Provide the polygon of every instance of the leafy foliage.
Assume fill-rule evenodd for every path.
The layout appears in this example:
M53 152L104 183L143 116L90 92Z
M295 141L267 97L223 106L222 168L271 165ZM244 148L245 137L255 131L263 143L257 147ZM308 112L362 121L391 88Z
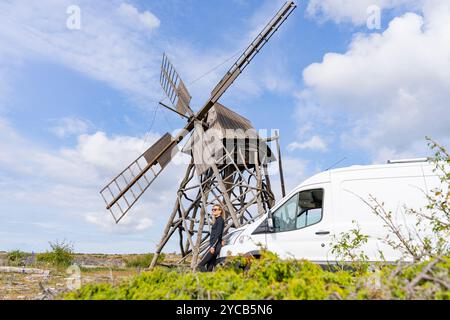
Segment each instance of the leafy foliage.
M333 272L324 270L317 265L304 260L282 260L272 253L264 252L260 259L252 259L246 260L248 264L245 269L234 267L232 263L220 268L214 273L181 272L176 270L158 267L151 271L142 273L128 281L116 286L108 284L88 284L77 291L67 294L64 299L140 299L244 299L306 299L311 300L326 299L450 299L450 292L443 282L448 275L450 264L450 256L434 261L434 271L425 277L420 276L427 272L428 263L412 264L400 269L394 266L385 266L376 271L356 274L348 271L340 270ZM434 277L440 277L438 282Z
M338 260L342 261L351 262L351 267L360 272L366 272L369 266L368 261L368 257L365 253L361 248L363 246L368 242L368 236L361 233L360 227L355 220L351 222L355 224L355 228L348 232L344 232L339 235L339 237L333 237L333 242L331 248L331 252L336 256ZM342 267L345 265L341 265Z
M70 266L73 262L74 258L74 254L73 247L70 243L66 243L64 240L60 242L58 240L55 242L49 242L51 250L44 253L37 254L37 262L42 263L48 264L52 266L59 267L66 267Z
M8 264L12 266L24 266L27 264L27 260L31 257L31 254L29 253L18 250L14 250L7 253L7 256Z
M324 299L328 298L337 292L341 295L346 295L344 287L352 284L352 277L344 272L333 273L324 271L318 266L307 261L281 260L273 254L266 251L260 259L246 260L249 264L246 270L234 267L232 263L224 267L219 267L215 273L202 273L188 272L182 273L177 270L171 270L159 267L149 272L145 272L128 282L123 283L116 287L104 284L96 285L88 285L66 296L67 299Z

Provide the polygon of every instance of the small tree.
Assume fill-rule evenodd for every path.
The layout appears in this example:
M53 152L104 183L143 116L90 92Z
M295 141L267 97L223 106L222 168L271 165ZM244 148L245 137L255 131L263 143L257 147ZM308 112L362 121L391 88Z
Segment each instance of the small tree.
M25 266L27 261L26 260L32 255L28 253L20 250L14 250L9 252L8 251L7 256L8 264L12 266Z
M56 242L49 242L52 251L47 251L46 253L42 253L37 255L37 261L49 264L53 266L60 267L67 267L71 265L73 261L74 257L73 245L64 241L59 242L57 239Z
M450 264L450 216L449 212L450 156L444 147L427 137L429 148L434 151L434 156L429 161L434 164L434 172L438 173L441 185L430 192L424 192L429 204L424 208L417 209L405 208L405 214L415 216L417 222L414 227L399 224L394 218L392 212L385 210L384 203L371 196L369 200L362 199L372 210L375 215L380 218L388 232L387 238L381 240L394 249L400 251L404 259L394 267L384 267L378 270L381 278L377 290L384 299L397 298L421 299L434 298L449 298L450 286L449 270ZM352 261L359 260L362 266L367 261L366 256L360 248L367 240L367 236L363 235L358 228L340 234L340 239L335 239L332 249L337 256ZM405 259L412 260L412 263L404 263Z
M337 237L333 236L332 240L333 240L331 251L336 257L338 261L338 265L343 268L350 262L351 267L359 272L363 272L367 271L368 266L368 257L362 249L362 248L367 242L369 237L361 233L360 225L354 220L352 222L356 227L348 232L343 232Z

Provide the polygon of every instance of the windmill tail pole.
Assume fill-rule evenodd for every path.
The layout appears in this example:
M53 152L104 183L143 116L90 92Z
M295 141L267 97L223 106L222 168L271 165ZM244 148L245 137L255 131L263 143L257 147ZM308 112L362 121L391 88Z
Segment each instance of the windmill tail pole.
M283 168L281 156L281 150L280 146L279 139L280 138L278 130L276 132L276 139L278 158L278 162L280 179L282 196L284 198L286 194L284 177L283 170Z

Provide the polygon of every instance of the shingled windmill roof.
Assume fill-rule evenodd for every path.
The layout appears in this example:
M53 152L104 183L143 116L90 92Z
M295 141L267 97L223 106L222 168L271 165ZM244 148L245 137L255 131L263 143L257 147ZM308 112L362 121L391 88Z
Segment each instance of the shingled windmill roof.
M254 130L254 129L250 121L244 117L226 107L219 103L216 103L213 108L209 112L207 118L207 122L210 128L215 128L220 130L229 129L239 130L240 129L245 131L248 130Z
M208 113L207 120L208 129L205 131L205 135L213 135L216 141L223 140L234 141L230 144L240 149L243 155L248 158L245 162L249 162L249 158L255 158L251 155L249 155L249 151L258 151L260 160L259 163L267 163L277 160L265 142L262 142L255 128L254 128L249 120L219 103L216 103ZM192 134L185 146L181 150L185 153L192 154L193 146L198 139L194 138L195 134ZM202 166L200 172L206 170L207 166ZM214 143L210 145L210 149L214 151ZM210 155L216 158L218 157L212 154Z

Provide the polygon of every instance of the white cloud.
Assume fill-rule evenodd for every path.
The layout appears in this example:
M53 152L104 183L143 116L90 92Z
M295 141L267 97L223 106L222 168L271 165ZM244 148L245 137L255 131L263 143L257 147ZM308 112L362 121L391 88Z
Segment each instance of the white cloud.
M420 7L424 0L360 0L356 1L352 0L310 0L307 7L307 14L322 21L329 20L336 22L336 23L349 22L356 25L364 25L369 17L368 8L372 6L377 6L381 9L389 9L401 7L407 7L411 9L416 9Z
M70 136L82 134L87 132L92 125L89 121L85 120L75 117L66 117L53 121L55 125L49 128L49 131L53 133L60 138L64 138Z
M62 64L95 79L102 81L138 99L155 99L160 96L158 69L160 57L160 51L151 40L153 35L147 31L159 27L159 19L149 11L141 12L127 3L119 5L118 1L102 2L78 1L81 12L81 30L69 30L66 26L67 15L66 8L73 3L69 0L43 0L38 2L21 1L5 2L0 2L0 52L9 52L8 59L0 59L0 64L6 64L10 59L18 61L29 59L45 59Z
M100 188L123 169L158 138L158 134L151 134L147 139L123 136L108 137L104 132L80 135L75 147L52 150L48 150L35 146L32 142L25 139L12 128L5 119L0 118L0 175L2 181L0 185L0 203L11 203L21 204L13 214L18 218L23 218L30 213L20 211L19 207L27 204L48 212L59 212L55 214L65 221L83 218L89 223L93 223L100 226L105 232L116 233L139 232L154 226L154 220L158 215L167 213L175 200L169 196L175 194L176 183L184 169L184 165L171 165L155 183L127 217L123 219L120 225L116 226L109 214L104 208L104 204L99 193Z
M315 135L308 140L301 143L297 142L290 143L288 146L288 151L293 151L299 149L299 150L303 150L307 149L317 151L326 151L328 148L326 142L319 136Z
M148 11L140 12L139 13L138 9L131 5L126 3L122 3L118 9L119 14L125 18L130 25L136 25L136 21L145 29L152 30L160 26L160 20L152 13Z
M66 10L68 6L74 4L69 0L43 0L38 2L17 1L0 3L0 52L9 54L0 59L0 91L2 78L9 79L1 66L5 66L16 75L21 69L8 67L11 63L40 59L62 64L89 77L102 81L132 98L134 102L146 107L164 96L159 84L159 74L162 52L166 51L193 95L194 106L201 105L208 97L210 92L238 56L226 61L235 53L246 48L272 15L276 12L281 2L266 2L243 25L249 32L225 32L216 38L225 38L206 48L200 48L180 36L162 39L157 31L161 22L151 11L140 11L130 3L122 3L118 0L93 2L85 0L81 0L77 3L81 11L81 30L69 30L66 26L67 15ZM294 86L294 80L288 77L289 70L285 60L280 58L283 54L282 49L269 43L264 50L256 59L261 67L255 68L252 63L229 92L238 99L248 99L249 95L257 96L266 91L282 93L291 92ZM201 78L193 85L188 84L208 72L212 71L206 76ZM211 71L211 69L222 63L221 67ZM284 32L285 25L278 33Z
M11 88L10 84L8 80L8 76L6 74L6 70L1 70L3 69L0 65L0 112L2 112L5 108L6 102L11 90Z
M104 212L99 211L97 212L88 212L84 214L84 217L87 222L94 224L98 226L103 230L107 232L126 234L130 232L130 230L137 231L143 231L148 229L154 225L153 219L149 217L145 216L144 217L135 214L131 214L125 219L118 224L114 222L112 217L106 217Z
M388 28L381 34L357 35L344 54L330 53L326 54L321 63L314 63L305 69L303 75L306 88L300 96L301 105L314 105L319 109L337 117L346 118L346 124L334 122L334 125L347 125L348 129L342 136L342 141L348 146L360 146L367 150L374 159L380 159L381 155L393 157L400 156L421 156L426 152L425 135L431 136L443 143L450 141L448 102L450 98L450 37L450 4L446 1L435 1L424 6L424 16L408 13L391 21Z
M156 141L158 136L151 132L145 143L143 138L124 136L117 136L109 137L103 132L97 132L91 135L85 134L79 136L76 148L72 149L65 149L61 150L61 154L67 158L78 158L87 164L91 165L106 172L112 173L122 167L122 169L141 154L152 142Z

